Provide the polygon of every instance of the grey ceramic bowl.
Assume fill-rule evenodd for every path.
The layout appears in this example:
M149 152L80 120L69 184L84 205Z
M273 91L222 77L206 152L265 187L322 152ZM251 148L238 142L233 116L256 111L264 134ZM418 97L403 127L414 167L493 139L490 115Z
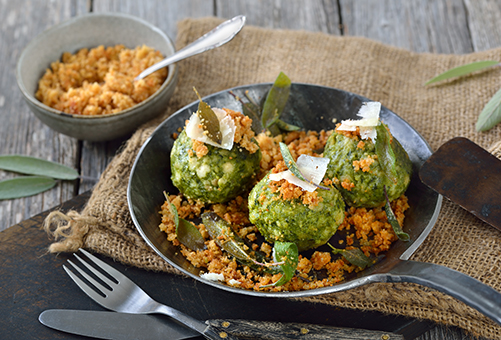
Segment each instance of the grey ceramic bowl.
M59 132L82 140L97 141L111 140L125 135L132 132L140 125L165 111L169 100L173 93L177 82L178 69L175 64L168 66L168 76L160 89L146 100L130 108L117 113L97 116L87 116L63 113L43 104L34 97L38 87L38 82L52 62L60 60L63 52L74 53L83 48L93 48L100 45L111 46L122 44L129 48L134 48L143 44L158 50L165 56L175 53L175 48L171 40L159 29L141 19L125 14L107 13L105 14L89 14L77 17L52 27L41 34L28 44L21 54L17 65L16 74L18 85L29 107L42 122Z

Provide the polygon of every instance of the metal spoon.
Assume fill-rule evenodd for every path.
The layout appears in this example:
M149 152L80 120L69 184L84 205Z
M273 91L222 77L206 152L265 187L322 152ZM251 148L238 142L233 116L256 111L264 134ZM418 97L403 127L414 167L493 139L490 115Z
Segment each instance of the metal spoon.
M171 64L222 45L228 42L241 30L245 23L247 17L240 15L224 22L189 45L158 63L150 67L138 75L134 80L139 80L156 71Z

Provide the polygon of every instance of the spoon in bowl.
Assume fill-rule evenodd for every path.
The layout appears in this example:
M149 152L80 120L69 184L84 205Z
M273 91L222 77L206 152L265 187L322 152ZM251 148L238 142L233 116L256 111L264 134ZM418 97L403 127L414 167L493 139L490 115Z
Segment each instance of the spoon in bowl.
M172 55L148 68L138 75L134 80L139 80L156 71L171 64L206 51L220 46L228 42L241 30L245 23L247 17L240 15L224 22L192 43Z

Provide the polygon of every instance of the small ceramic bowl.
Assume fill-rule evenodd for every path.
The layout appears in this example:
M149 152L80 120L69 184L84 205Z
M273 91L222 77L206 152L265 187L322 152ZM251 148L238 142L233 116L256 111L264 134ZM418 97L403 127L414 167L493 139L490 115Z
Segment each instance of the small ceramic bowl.
M81 140L98 141L110 140L124 136L134 131L137 127L165 111L169 100L173 93L177 82L178 69L175 64L168 66L168 76L158 91L144 101L128 109L112 114L89 116L64 113L41 103L35 96L39 81L52 62L60 60L63 52L74 53L83 48L92 48L102 45L106 47L122 44L127 48L133 49L138 46L145 45L159 51L165 56L169 56L175 52L174 44L161 30L141 19L129 15L114 13L92 14L83 15L54 26L41 34L28 44L21 54L17 65L16 74L18 85L26 101L33 112L41 121L55 130L64 134Z

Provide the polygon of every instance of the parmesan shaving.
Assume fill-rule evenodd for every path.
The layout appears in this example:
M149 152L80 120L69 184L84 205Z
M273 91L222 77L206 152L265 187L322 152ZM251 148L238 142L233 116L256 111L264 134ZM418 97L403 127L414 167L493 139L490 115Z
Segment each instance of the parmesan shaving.
M224 275L222 274L212 273L208 272L210 273L204 273L200 275L201 278L206 279L210 281L216 281L214 282L220 281L224 281Z
M192 139L217 147L228 150L232 149L236 129L235 124L233 120L224 110L217 108L212 108L217 117L219 121L220 125L220 129L222 136L222 143L218 144L211 140L205 133L203 129L201 124L200 119L196 113L193 113L186 127L186 132L188 136Z
M343 120L337 130L344 131L355 131L359 126L361 139L366 139L370 138L374 141L377 136L376 130L374 129L379 123L379 114L381 110L381 102L365 102L362 106L357 114L362 119L356 120Z
M304 181L295 176L290 170L283 171L278 173L273 173L269 175L269 179L273 181L278 181L284 179L306 191L311 192L315 191L318 187L310 183L320 184L324 176L327 169L327 166L330 160L328 158L316 157L305 155L300 155L297 161L296 165L307 181Z

